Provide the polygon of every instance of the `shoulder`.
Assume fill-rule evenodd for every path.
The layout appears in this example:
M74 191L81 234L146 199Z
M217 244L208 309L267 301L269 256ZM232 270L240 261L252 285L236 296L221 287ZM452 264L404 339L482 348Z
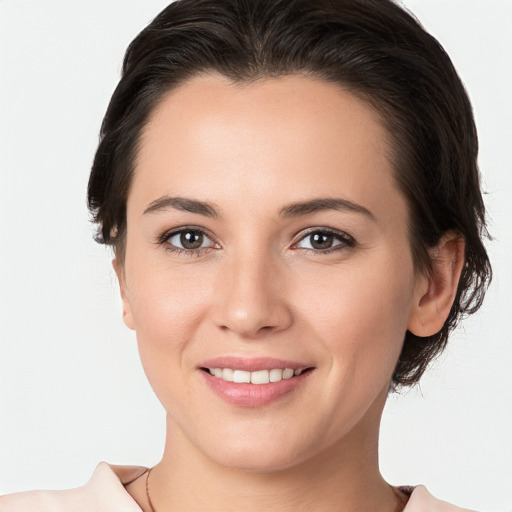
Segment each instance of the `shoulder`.
M146 472L147 468L136 466L116 466L101 462L96 468L91 478L86 485L74 489L58 491L30 491L0 496L0 512L27 512L31 511L48 512L141 512L140 508L123 487ZM420 485L413 489L404 512L473 512L466 509L460 508L438 499L431 495L425 487Z
M96 468L90 480L84 486L69 490L53 491L30 491L0 496L0 512L26 512L30 511L49 512L141 512L140 508L126 491L124 485L142 475L148 469L138 466L116 466L101 462Z
M408 502L403 512L475 512L468 509L458 507L438 499L431 495L425 486L419 485L413 489Z

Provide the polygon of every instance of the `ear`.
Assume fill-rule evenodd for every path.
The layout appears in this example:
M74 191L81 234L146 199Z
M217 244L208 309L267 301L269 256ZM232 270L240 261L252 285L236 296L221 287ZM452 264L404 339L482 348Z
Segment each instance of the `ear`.
M126 326L131 329L135 331L135 325L134 321L131 307L127 292L125 273L124 269L124 265L115 257L112 261L112 265L116 273L118 280L120 289L120 293L122 301L123 313L123 320Z
M432 263L432 270L430 274L418 276L417 289L413 308L407 329L417 336L422 337L432 336L441 330L449 314L457 292L460 277L465 261L465 245L464 238L458 233L450 231L443 236L437 246L430 251L430 256Z

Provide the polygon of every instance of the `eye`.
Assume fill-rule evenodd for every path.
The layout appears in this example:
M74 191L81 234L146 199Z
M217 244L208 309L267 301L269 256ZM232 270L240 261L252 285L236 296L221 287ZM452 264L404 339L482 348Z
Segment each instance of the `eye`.
M159 241L162 244L166 244L166 249L172 252L182 253L195 254L219 247L204 231L198 228L183 228L179 230L164 234Z
M316 229L308 232L295 246L295 247L303 249L316 251L324 253L328 253L335 250L339 250L345 247L352 247L355 245L355 241L352 237L345 233L329 229Z
M196 230L187 230L175 234L168 239L168 242L177 247L184 249L196 249L201 248L208 245L209 238L201 232Z

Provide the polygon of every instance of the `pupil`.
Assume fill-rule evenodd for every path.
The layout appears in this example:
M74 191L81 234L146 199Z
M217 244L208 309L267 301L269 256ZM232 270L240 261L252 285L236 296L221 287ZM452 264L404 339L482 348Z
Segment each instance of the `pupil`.
M180 241L183 247L189 249L195 249L200 248L203 242L203 235L199 232L189 231L191 232L184 232L181 234Z
M324 249L332 247L333 238L333 234L323 233L316 233L311 236L312 246L316 249Z

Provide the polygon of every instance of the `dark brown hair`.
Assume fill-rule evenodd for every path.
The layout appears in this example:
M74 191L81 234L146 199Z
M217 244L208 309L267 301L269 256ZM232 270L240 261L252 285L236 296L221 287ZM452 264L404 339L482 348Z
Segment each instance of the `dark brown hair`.
M491 275L490 263L481 239L486 236L485 211L480 189L477 162L478 141L470 103L464 88L448 56L438 42L408 13L389 0L178 0L166 8L133 41L126 52L121 79L113 95L101 127L101 136L89 181L88 204L94 220L98 224L97 241L114 246L118 258L122 259L126 232L126 206L140 135L149 117L165 93L200 73L214 72L241 83L293 73L301 73L335 83L352 92L375 109L390 134L397 182L409 203L411 248L418 269L428 273L433 265L428 252L448 230L457 231L466 241L466 259L454 304L441 332L422 339L407 331L402 352L393 377L393 387L416 383L431 360L443 350L450 332L462 316L476 311L480 306Z

